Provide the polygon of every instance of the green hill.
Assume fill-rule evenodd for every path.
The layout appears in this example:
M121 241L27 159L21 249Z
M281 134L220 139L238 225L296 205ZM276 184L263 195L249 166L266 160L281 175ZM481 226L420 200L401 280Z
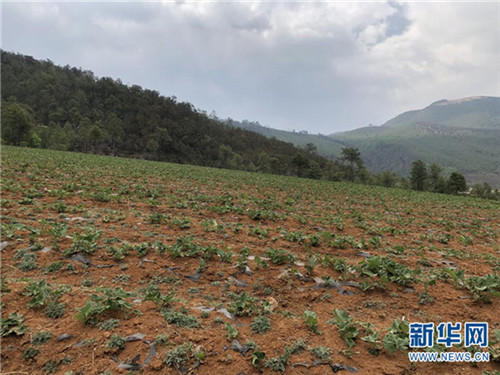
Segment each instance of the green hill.
M268 138L254 132L228 125L221 121L210 117L187 102L178 102L175 97L166 97L136 85L128 86L110 78L98 78L91 72L69 66L59 67L49 60L40 61L28 56L1 51L2 114L2 143L7 144L132 157L223 168L265 172L315 178L323 178L326 170L330 170L331 162L325 158L298 148L290 143Z
M332 139L343 144L359 148L367 166L373 173L387 169L403 175L408 174L412 161L420 159L427 163L438 163L447 171L456 170L462 172L470 183L487 181L494 186L500 186L500 97L472 97L451 101L445 100L439 101L421 110L405 112L381 126L372 126L331 135Z
M226 122L231 125L249 130L263 135L269 138L275 138L283 141L292 143L297 146L304 148L306 145L311 143L315 145L319 154L329 159L334 160L340 155L343 147L346 147L329 136L320 134L311 134L306 131L289 131L279 130L263 126L257 122L253 122L245 120L241 121L227 120Z
M440 100L421 110L409 111L395 117L381 126L371 126L327 136L311 134L304 131L296 132L278 130L263 126L256 122L227 120L230 124L262 134L269 138L274 138L289 142L303 148L309 143L314 144L319 154L333 160L339 156L343 147L354 147L359 148L364 161L370 171L374 173L387 170L403 175L408 175L411 164L414 160L420 159L427 163L438 163L447 172L454 170L462 172L470 183L487 182L496 187L500 187L500 97L472 97L455 100Z

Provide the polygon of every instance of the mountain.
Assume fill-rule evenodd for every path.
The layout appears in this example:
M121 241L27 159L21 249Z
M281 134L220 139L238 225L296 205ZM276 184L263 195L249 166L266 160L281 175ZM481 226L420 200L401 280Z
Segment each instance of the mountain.
M341 153L342 149L344 146L329 136L320 134L311 134L306 131L289 131L279 130L263 126L259 122L247 121L249 120L237 121L228 118L225 123L264 135L268 138L275 138L283 141L292 143L297 146L302 148L311 143L315 145L319 154L332 160L336 159Z
M409 111L395 117L381 126L371 126L331 135L332 139L347 146L359 148L369 170L373 172L388 170L404 175L408 174L412 161L419 159L427 163L436 163L442 166L445 171L457 170L465 175L469 183L488 182L494 186L500 186L500 98L494 97L477 96L453 100L440 100L420 110Z
M251 131L231 126L217 119L211 118L190 103L177 101L175 97L166 97L136 85L128 86L110 78L97 78L92 72L68 66L60 67L48 60L40 61L28 56L1 51L2 114L2 143L6 144L115 155L224 168L266 172L315 178L322 178L327 170L331 172L331 162L325 158L298 148L291 143L269 138Z
M269 138L276 138L304 148L308 142L314 144L319 154L333 160L340 156L343 147L359 147L363 159L370 172L375 173L386 170L392 171L404 176L409 174L412 162L419 159L429 164L437 163L447 172L457 170L463 173L471 184L487 182L496 187L500 187L500 98L496 97L477 96L453 100L440 100L423 109L405 112L388 121L381 126L370 126L327 136L310 134L305 131L295 132L278 130L263 126L256 122L227 120L229 124L259 133Z
M500 97L473 97L455 100L440 100L421 110L405 112L381 126L372 126L328 136L271 129L256 122L225 120L210 117L187 102L178 102L175 97L166 97L136 85L128 86L110 78L97 78L92 72L68 66L60 67L48 60L40 61L28 56L1 51L2 115L2 143L65 150L108 154L224 168L258 171L318 178L339 178L339 164L332 163L344 147L358 147L370 172L389 170L407 176L413 161L420 159L427 163L439 163L447 173L457 169L465 175L469 183L488 182L495 187L500 187ZM19 118L28 126L20 135ZM315 144L318 154L311 152L310 143Z

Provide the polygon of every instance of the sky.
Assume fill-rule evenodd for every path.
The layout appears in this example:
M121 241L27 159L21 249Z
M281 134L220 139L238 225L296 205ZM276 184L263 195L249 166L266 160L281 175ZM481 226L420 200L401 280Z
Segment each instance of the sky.
M438 100L480 95L500 96L500 2L398 2L390 1L356 2L350 1L336 2L223 2L219 1L133 2L8 2L2 1L2 48L7 51L22 53L40 59L49 59L58 65L69 65L92 71L99 77L111 77L129 85L136 84L191 103L197 108L226 119L258 121L263 125L284 130L306 130L312 133L328 134L374 124L379 125L404 111L422 108Z

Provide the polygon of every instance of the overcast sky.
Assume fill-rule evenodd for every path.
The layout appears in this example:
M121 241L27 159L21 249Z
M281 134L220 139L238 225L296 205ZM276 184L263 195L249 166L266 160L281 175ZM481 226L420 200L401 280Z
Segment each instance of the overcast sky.
M173 3L150 2L118 3L87 2L53 3L44 2L34 3L2 2L2 49L53 61L59 65L70 65L93 71L98 77L120 78L125 84L136 84L191 103L208 112L215 111L219 117L253 120L274 128L304 130L326 134L373 124L380 124L404 111L424 107L437 100L479 95L500 96L500 2L352 2L298 2L288 3L266 2L179 2Z

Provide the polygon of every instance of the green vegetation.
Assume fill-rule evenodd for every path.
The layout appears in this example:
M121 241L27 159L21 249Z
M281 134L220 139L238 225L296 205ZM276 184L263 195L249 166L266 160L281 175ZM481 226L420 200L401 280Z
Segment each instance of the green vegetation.
M1 336L3 337L8 336L13 334L18 336L22 335L26 332L26 328L24 325L24 316L17 313L13 313L7 317L1 319Z
M462 172L470 182L488 182L496 187L500 187L500 176L498 170L498 160L500 160L500 119L498 112L500 99L496 97L480 97L473 100L466 100L459 102L437 102L421 110L405 112L381 126L371 126L332 135L332 140L345 146L358 148L369 170L374 173L386 170L390 170L401 175L409 175L413 160L421 160L427 163L436 163L442 166L446 174L456 170Z
M334 312L336 325L337 325L340 335L345 341L349 348L355 347L355 340L359 333L359 330L355 327L353 319L349 315L346 311L339 309L335 309Z
M95 290L100 294L92 294L89 299L83 307L79 309L79 312L74 316L80 321L85 324L96 324L99 316L108 311L128 311L133 306L125 299L131 296L131 293L124 291L121 287L113 288L108 288L100 287Z
M408 335L409 331L409 327L408 322L395 319L392 325L389 329L383 340L383 345L386 351L391 354L397 351L404 351L408 349L409 341L409 337Z
M251 323L251 327L252 331L257 332L255 333L263 334L267 332L267 331L271 329L270 319L268 317L264 316L258 316L253 319Z
M304 319L305 323L309 329L313 332L317 334L318 334L322 333L319 331L318 324L318 319L317 315L314 311L306 310L304 313Z
M59 67L48 61L38 61L31 57L2 51L2 140L5 144L127 156L138 156L142 158L223 168L297 175L314 178L321 178L332 164L325 158L298 148L289 143L265 137L259 134L229 125L198 110L190 103L177 101L175 97L163 97L158 92L144 89L136 85L128 86L110 78L97 78L91 72L69 67ZM112 198L107 192L95 192L92 197L97 201L106 202Z
M6 350L5 371L10 372L24 359L26 371L74 372L89 364L98 347L103 355L94 357L96 369L109 367L110 355L122 367L138 368L155 350L154 365L158 370L193 373L217 366L222 372L285 371L323 372L356 364L361 373L380 361L387 371L399 372L400 361L408 350L408 321L467 321L472 314L494 325L499 294L500 259L497 254L500 231L500 204L494 200L305 179L84 154L5 146L2 150L2 197L3 201L2 236L2 333ZM36 269L22 269L16 264L36 254ZM429 180L440 184L438 167L429 168ZM103 191L111 200L96 202L92 193ZM52 210L54 201L66 205L66 213ZM492 340L489 349L498 359L498 343ZM19 203L22 197L33 200L29 205ZM67 364L69 354L75 359L72 365ZM463 364L473 374L472 364ZM488 363L482 369L493 369Z
M201 326L197 318L191 315L184 313L180 311L174 311L173 309L169 309L162 312L162 314L166 321L171 324L174 324L179 327L194 328L200 328Z

